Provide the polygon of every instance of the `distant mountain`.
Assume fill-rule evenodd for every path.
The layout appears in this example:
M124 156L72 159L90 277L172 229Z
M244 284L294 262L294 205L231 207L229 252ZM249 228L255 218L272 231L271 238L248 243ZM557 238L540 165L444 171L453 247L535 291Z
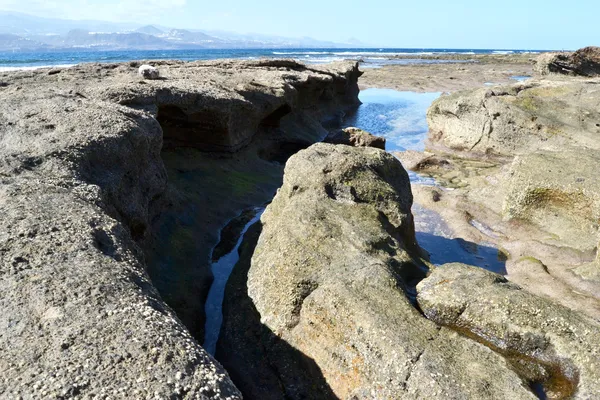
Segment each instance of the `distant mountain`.
M157 49L159 48L168 49L176 47L167 41L156 37L156 36L136 32L124 33L92 33L82 30L71 30L64 38L63 47L93 48L98 49Z
M125 23L115 23L103 21L83 20L73 20L39 17L21 13L0 11L0 33L7 33L21 35L33 35L56 34L63 35L74 29L83 29L92 32L119 32L132 31L139 26L135 24Z
M164 34L164 31L152 25L149 25L136 29L136 32L151 35L155 35L155 36L159 35Z
M38 17L20 13L0 11L0 51L57 51L71 49L120 50L133 49L146 50L214 48L306 48L310 47L331 48L356 46L357 40L352 38L352 44L318 40L309 37L293 38L260 34L241 34L224 31L213 31L177 29L152 25L141 26L129 23L115 23L103 21L83 20L79 21L62 19Z
M202 32L193 32L188 30L180 29L172 29L165 35L160 35L160 37L166 38L170 40L179 41L187 43L203 43L205 44L212 43L227 42L222 40L206 34Z
M35 40L18 36L18 35L0 33L0 51L17 51L32 50L36 51L48 48L49 46Z

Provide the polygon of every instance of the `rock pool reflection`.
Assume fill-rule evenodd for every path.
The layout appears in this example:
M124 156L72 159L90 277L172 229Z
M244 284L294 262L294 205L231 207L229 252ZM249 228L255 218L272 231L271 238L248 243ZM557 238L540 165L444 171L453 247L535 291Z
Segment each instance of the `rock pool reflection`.
M394 151L415 150L420 151L424 150L424 142L427 136L428 128L426 118L426 112L432 101L439 97L441 93L426 93L404 92L393 90L372 88L360 92L359 98L363 104L353 113L345 118L345 126L356 126L373 134L387 137L387 151Z

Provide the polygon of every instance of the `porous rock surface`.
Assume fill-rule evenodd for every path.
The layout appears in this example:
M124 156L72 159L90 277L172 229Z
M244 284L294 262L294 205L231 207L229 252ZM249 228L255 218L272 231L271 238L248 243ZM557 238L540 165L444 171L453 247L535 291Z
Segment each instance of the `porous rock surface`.
M329 134L324 140L326 143L347 145L359 147L373 147L385 150L386 140L384 137L374 135L361 129L354 127L349 127L344 129L335 131Z
M589 46L570 53L546 53L542 54L535 60L534 67L534 72L540 75L560 74L595 77L600 75L600 47L593 46Z
M223 62L203 63L160 62L163 80L143 81L137 74L137 64L89 64L68 68L2 74L0 92L0 372L0 398L62 398L103 396L114 398L240 398L240 394L221 366L200 347L172 310L163 301L149 279L140 245L151 235L151 220L158 212L167 187L166 172L160 156L163 138L172 145L183 144L232 152L250 140L261 122L285 104L310 106L312 100L329 96L336 102L356 102L357 89L353 91L358 71L354 65L335 66L317 71L293 62ZM296 96L299 86L308 90L305 97Z
M430 129L426 153L406 153L399 156L406 166L422 174L433 176L443 186L439 188L417 187L414 192L419 204L438 212L460 236L475 243L486 242L504 250L507 256L506 267L508 278L538 295L550 297L562 305L600 320L600 260L597 249L600 237L597 200L600 196L596 171L599 165L600 125L598 78L555 75L520 83L458 92L435 100L427 113Z
M503 203L503 218L526 220L542 227L568 246L582 250L593 250L597 247L600 218L600 182L596 177L600 161L597 150L566 148L562 151L538 151L525 156L519 156L515 158L505 176L505 180L507 188Z
M597 107L600 96L600 90L594 81L587 81L564 79L554 79L528 82L504 86L458 92L443 96L433 102L427 113L427 118L430 130L429 143L431 148L470 154L509 156L531 152L538 149L561 149L567 146L576 146L600 149L600 112Z
M545 384L547 398L562 398L589 399L597 397L600 392L600 323L541 297L536 296L507 281L504 277L479 268L460 264L447 264L433 270L429 277L419 283L417 300L426 316L439 324L451 327L491 345L507 355L518 354L525 356L516 361L532 375L531 379Z
M292 156L286 165L283 185L261 218L262 230L252 257L252 243L242 247L240 261L228 286L224 314L225 320L217 357L221 357L245 397L251 399L289 398L293 399L454 398L535 398L527 386L502 357L483 345L434 324L419 313L410 300L416 282L424 277L426 268L420 260L411 213L412 197L407 173L393 156L379 149L317 144Z

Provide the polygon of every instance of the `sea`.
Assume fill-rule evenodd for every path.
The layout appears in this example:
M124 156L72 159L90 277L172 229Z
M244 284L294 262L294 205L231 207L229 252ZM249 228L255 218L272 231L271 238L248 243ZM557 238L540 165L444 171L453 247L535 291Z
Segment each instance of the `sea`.
M294 59L309 64L324 64L339 60L356 60L362 63L363 68L375 68L390 64L433 63L449 62L445 60L424 60L419 58L423 56L441 54L463 54L467 55L488 54L538 53L544 50L466 49L417 49L395 48L352 48L342 49L338 48L290 49L285 49L205 49L183 50L129 50L95 51L88 49L78 49L66 51L40 52L0 52L0 71L31 69L47 67L67 67L82 63L95 62L115 63L136 60L147 60L174 59L187 61L225 59L242 59L283 58ZM403 56L396 60L394 56Z

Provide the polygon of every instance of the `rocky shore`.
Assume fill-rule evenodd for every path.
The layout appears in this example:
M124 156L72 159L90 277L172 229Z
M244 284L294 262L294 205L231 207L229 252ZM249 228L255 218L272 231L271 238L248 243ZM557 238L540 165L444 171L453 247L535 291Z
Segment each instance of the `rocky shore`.
M397 59L407 59L404 65L389 65L378 68L366 69L364 75L360 81L361 88L385 88L403 91L424 92L449 92L488 85L513 83L517 79L532 76L536 54L504 54L469 55L465 54L446 54L410 56L396 56Z
M68 68L0 74L0 359L0 398L281 399L592 399L600 394L600 269L598 255L600 212L597 173L600 125L598 77L576 75L593 67L594 48L571 55L541 56L535 69L545 74L525 82L483 87L483 79L533 73L533 64L511 57L494 62L427 66L411 76L410 67L396 66L367 72L363 84L438 91L478 86L439 97L427 112L430 131L426 152L386 153L384 140L357 128L337 129L344 114L358 106L360 72L355 62L312 67L287 60L191 62L160 61L152 64L161 73L147 80L138 75L139 64L91 64ZM417 241L413 203L438 212L457 234L474 243L494 243L506 257L506 277L461 263L435 265ZM254 214L242 211L267 205L259 221L247 230L223 299L223 323L214 358L203 349L206 295L212 283L211 264L230 252ZM436 186L411 185L407 169L436 178ZM447 71L431 80L421 80L438 69Z
M434 102L428 113L430 132L427 152L423 154L406 153L398 155L410 169L439 178L442 188L418 187L415 195L420 203L441 213L462 236L477 243L484 241L494 243L510 255L506 266L509 279L538 294L550 297L567 307L578 310L595 318L600 318L597 257L598 235L598 187L595 172L599 160L597 156L600 119L597 109L600 94L597 89L598 78L557 75L544 75L524 83L453 93ZM541 63L549 58L544 54Z
M204 302L211 279L209 253L218 240L218 230L247 203L268 202L281 179L282 161L291 153L325 136L321 121L339 117L340 112L357 104L359 71L353 63L314 69L289 61L240 62L224 61L202 63L156 62L162 79L146 80L137 75L138 64L89 64L71 68L7 73L0 75L0 152L0 210L1 299L0 304L0 398L240 398L240 394L220 365L201 348Z

